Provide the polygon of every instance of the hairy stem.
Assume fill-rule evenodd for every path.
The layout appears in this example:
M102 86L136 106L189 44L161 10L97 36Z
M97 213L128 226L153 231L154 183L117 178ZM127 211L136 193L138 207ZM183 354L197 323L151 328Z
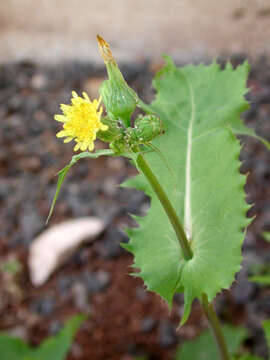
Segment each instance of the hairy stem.
M173 206L170 201L161 185L145 159L141 153L137 157L137 164L139 168L149 182L151 186L155 192L167 215L174 229L176 234L183 253L183 257L187 260L191 259L193 255L192 251L182 225ZM209 303L206 294L203 294L202 299L201 305L206 316L208 320L209 326L215 339L220 355L220 360L229 360L229 354L223 333L216 313L212 303Z
M181 247L183 254L185 260L189 260L193 257L192 251L189 245L189 243L182 226L175 210L162 187L158 181L158 180L152 171L150 167L144 158L142 154L139 154L137 158L137 163L139 168L145 176L149 182L159 199L172 225L174 229Z
M229 360L230 358L227 346L222 329L220 325L219 320L215 311L213 304L208 302L208 300L206 294L202 294L202 306L204 313L206 316L208 320L209 326L211 330L219 351L220 357L223 360Z

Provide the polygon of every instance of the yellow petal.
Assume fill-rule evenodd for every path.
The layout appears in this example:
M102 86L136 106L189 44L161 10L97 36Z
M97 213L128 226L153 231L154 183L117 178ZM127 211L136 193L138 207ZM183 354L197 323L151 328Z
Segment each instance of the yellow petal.
M74 139L71 137L67 137L64 141L64 143L68 143Z
M87 149L88 145L88 140L87 142L83 142L83 143L80 147L82 151L85 151Z
M89 101L90 103L90 100L87 93L86 92L82 92L82 94L85 100Z
M67 118L63 115L55 115L54 118L56 121L62 122L66 122Z
M101 106L100 108L97 114L98 114L99 118L101 116L103 109Z
M63 137L67 136L67 134L65 130L62 130L56 134L56 137L60 138Z
M61 104L60 107L63 113L66 114L64 113L69 113L72 107L72 106L64 104Z
M94 148L94 143L92 143L94 142L90 143L88 147L89 151L92 151Z
M109 127L107 125L103 124L102 124L100 128L103 132L104 131L108 130Z

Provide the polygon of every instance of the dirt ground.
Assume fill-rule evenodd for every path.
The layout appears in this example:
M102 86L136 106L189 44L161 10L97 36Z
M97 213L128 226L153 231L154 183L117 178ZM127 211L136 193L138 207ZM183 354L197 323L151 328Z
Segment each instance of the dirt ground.
M97 33L102 34L111 44L118 59L124 61L140 61L146 58L159 59L162 53L168 53L178 59L192 58L218 54L242 52L247 53L251 56L270 52L270 0L228 0L224 1L206 0L116 0L112 1L70 0L8 0L0 2L0 62L27 59L45 62L56 62L64 60L87 60L101 63L97 50L95 37Z

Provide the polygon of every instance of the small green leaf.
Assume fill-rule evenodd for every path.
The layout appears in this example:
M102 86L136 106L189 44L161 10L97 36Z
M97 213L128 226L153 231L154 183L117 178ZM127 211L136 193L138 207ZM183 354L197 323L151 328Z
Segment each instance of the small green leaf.
M247 354L239 358L239 360L264 360L261 358L253 355Z
M22 360L23 358L24 357L28 355L30 351L30 349L27 344L26 344L20 339L11 337L8 335L1 334L0 337L0 355L3 360L5 359L10 360Z
M77 155L74 155L71 160L70 163L61 170L58 173L57 187L56 190L50 209L49 214L47 218L46 223L47 224L53 212L58 196L64 180L69 170L78 160L89 157L90 158L97 158L100 156L113 156L114 154L112 150L108 149L101 149L103 150L99 150L94 153L87 152L83 152Z
M1 359L6 360L63 360L67 354L74 336L82 323L86 319L86 315L77 315L70 318L66 323L61 331L56 336L45 339L39 347L35 348L31 348L20 339L16 338L3 334L0 335L0 353Z
M251 276L248 278L250 282L251 281L262 285L270 285L270 274L266 274L268 275L257 275Z
M269 319L265 321L264 321L262 325L264 330L267 342L268 348L268 352L270 355L270 319Z
M263 236L266 241L270 242L270 232L263 232Z
M218 351L217 346L210 331L206 331L200 335L194 340L185 342L184 344L180 345L179 349L174 360L215 360L219 359L219 355ZM224 335L231 355L235 354L239 348L244 339L246 338L247 334L245 329L240 327L236 327L225 325L223 328Z
M15 275L16 274L20 272L22 268L21 263L16 259L11 259L13 260L9 260L3 263L2 263L0 267L1 271Z
M29 355L32 360L64 360L68 352L73 339L81 324L86 319L86 315L76 315L67 321L63 329L59 333L59 334L53 337L47 338L37 349L33 349Z

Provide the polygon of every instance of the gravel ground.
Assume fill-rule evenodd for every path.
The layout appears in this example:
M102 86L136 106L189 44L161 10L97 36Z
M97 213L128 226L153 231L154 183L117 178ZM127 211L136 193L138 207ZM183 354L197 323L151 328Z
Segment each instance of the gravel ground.
M104 70L90 65L75 63L47 67L25 62L0 66L0 230L0 262L15 258L22 263L22 271L15 276L0 273L0 329L22 336L32 344L38 344L47 334L55 334L69 315L81 312L91 315L79 332L70 353L69 360L133 359L136 355L147 355L152 359L172 359L177 344L193 337L207 325L196 302L190 319L180 332L176 331L183 308L182 296L176 296L172 313L169 318L167 307L156 295L146 292L140 280L128 276L129 267L132 263L132 257L119 246L119 242L128 240L119 228L132 223L127 212L143 213L148 205L148 201L141 192L121 189L117 185L127 177L136 173L126 160L101 158L93 161L83 160L71 169L54 212L51 224L76 217L96 215L106 220L107 231L95 242L78 250L74 256L54 274L46 284L37 290L31 286L26 265L29 246L34 237L42 231L55 189L57 171L69 161L72 155L72 146L62 144L55 136L59 124L53 120L53 114L59 113L59 103L69 101L71 90L85 90L94 97L98 86L105 76ZM227 291L218 296L216 303L219 314L224 321L247 326L251 334L245 345L260 355L266 357L266 348L260 325L261 320L270 317L270 293L268 288L258 286L247 281L247 277L255 263L269 264L269 244L262 240L261 231L270 230L270 157L264 146L252 139L245 139L242 172L250 172L246 188L248 202L255 204L248 216L257 215L248 232L244 247L244 263L231 292ZM270 65L264 57L253 64L249 85L251 90L248 96L253 105L244 115L247 124L270 140ZM150 78L160 64L145 63L122 67L128 81L147 102L153 97ZM243 57L233 56L234 65L243 61Z

